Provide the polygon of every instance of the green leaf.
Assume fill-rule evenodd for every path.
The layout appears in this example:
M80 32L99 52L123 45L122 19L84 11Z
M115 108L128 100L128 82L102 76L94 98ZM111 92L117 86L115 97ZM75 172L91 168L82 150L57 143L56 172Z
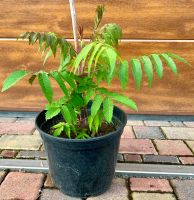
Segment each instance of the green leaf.
M62 132L64 127L62 126L60 126L60 127L54 130L53 135L56 137L60 136Z
M43 66L44 66L49 57L52 55L52 50L50 48L46 55L43 62Z
M100 33L103 40L104 39L106 43L112 46L118 47L118 40L122 38L122 31L119 25L114 23L108 23L110 24L106 24L100 29Z
M38 75L34 74L29 78L28 82L30 82L28 83L32 85L37 76Z
M28 72L27 72L23 70L19 70L15 71L8 76L4 82L3 85L1 92L4 92L5 91L17 83L17 82L23 78L27 75L28 75Z
M84 101L81 95L82 94L75 94L72 96L71 103L74 107L82 107L84 105Z
M48 108L50 109L46 111L46 120L48 120L52 118L60 113L60 108L54 107L50 107L52 108Z
M90 73L92 64L94 60L94 58L99 50L102 46L102 43L98 43L94 48L94 50L93 50L89 60L88 63L88 73Z
M177 70L176 64L175 63L172 58L167 55L169 54L162 53L164 54L160 54L163 59L165 60L166 64L170 67L172 71L176 74L178 73Z
M125 90L128 83L129 72L128 67L128 63L125 59L125 61L121 62L119 68L119 79L123 90Z
M136 85L139 91L141 83L142 79L142 73L141 64L139 60L137 59L132 59L131 62L133 75L136 83Z
M51 127L54 129L56 129L62 126L62 127L66 124L64 122L60 122L55 125Z
M149 57L147 56L142 56L141 58L142 64L143 62L144 70L145 71L147 78L148 76L148 82L150 87L152 85L153 75L153 68L152 63Z
M88 54L92 48L94 44L95 43L91 43L87 45L86 45L78 55L75 60L73 66L75 70L73 71L76 72L79 67L80 63L82 60L85 61L87 57Z
M186 60L180 56L176 54L172 53L168 52L170 53L167 53L169 57L170 56L172 58L174 58L190 66L192 65Z
M116 94L112 96L112 99L116 101L129 107L136 111L138 110L138 109L135 102L127 97L126 97L122 95Z
M103 102L103 113L105 118L108 123L110 123L112 120L113 114L113 110L114 106L112 100L108 98L106 98Z
M98 62L99 58L103 52L106 48L104 47L102 47L98 52L95 59L95 64L94 64L95 66L95 68Z
M51 71L53 72L50 72L50 74L56 81L65 95L68 96L68 91L60 75L61 74L55 71Z
M67 106L71 116L71 118L75 125L77 122L77 115L75 111L70 104L67 104Z
M61 113L63 117L69 125L70 123L71 125L72 118L71 120L71 115L67 106L63 105L65 106L62 106L61 111Z
M98 131L98 130L100 123L98 114L94 117L93 124L96 134Z
M87 91L85 97L84 95L84 100L85 104L89 104L88 103L92 98L95 93L96 92L92 89Z
M92 130L93 117L90 115L88 118L88 123L90 131Z
M61 75L64 80L74 89L76 89L77 86L76 85L74 81L70 75L66 72L61 72Z
M53 92L49 78L47 74L48 73L42 72L38 74L38 77L39 83L41 87L42 91L44 95L50 104L52 102L53 94Z
M76 139L87 139L92 138L85 132L83 131L79 133L76 137Z
M154 54L153 55L152 53L151 58L153 61L154 67L158 76L160 77L158 78L162 78L163 74L163 67L162 62L159 56L160 55Z
M64 130L68 138L71 139L71 133L70 126L67 124L64 125Z
M108 82L110 83L113 77L113 75L116 63L117 58L117 54L113 49L109 48L110 49L106 49L106 53L109 60L109 65L110 67L108 77Z
M102 103L103 99L101 95L97 94L94 98L94 100L91 107L91 116L94 117L95 117L95 116L99 110Z
M57 46L58 44L56 36L53 36L51 40L51 42L50 47L55 58L56 54Z
M103 16L104 10L104 5L98 5L97 9L96 10L96 16L94 22L94 26L93 31L95 32L98 27L100 24Z

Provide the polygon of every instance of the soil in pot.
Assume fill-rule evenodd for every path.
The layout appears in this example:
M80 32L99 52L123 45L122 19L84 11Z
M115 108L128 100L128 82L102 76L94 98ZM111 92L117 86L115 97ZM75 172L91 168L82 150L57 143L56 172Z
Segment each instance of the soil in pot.
M113 123L109 124L105 122L104 121L99 129L98 133L96 133L94 137L97 137L105 135L110 133L116 130L118 126L119 122L119 120L115 118L113 118ZM44 123L41 128L46 132L51 135L53 135L54 129L52 129L52 125L53 126L60 122L64 122L64 121L61 115L60 116L55 119L56 120L50 121L50 120ZM87 134L90 135L92 135L91 131L90 131L87 123L87 119L86 119L79 125L80 130L83 129L85 129ZM68 139L66 133L64 132L63 131L59 137L65 138ZM75 139L76 135L72 132L71 133L71 139Z

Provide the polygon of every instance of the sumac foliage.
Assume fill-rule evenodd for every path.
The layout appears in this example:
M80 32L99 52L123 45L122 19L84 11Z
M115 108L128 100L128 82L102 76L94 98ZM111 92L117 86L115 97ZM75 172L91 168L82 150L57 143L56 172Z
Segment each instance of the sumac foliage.
M119 78L123 91L128 87L129 74L134 80L139 91L144 73L145 73L150 87L152 84L154 70L158 77L162 79L164 64L170 68L173 73L177 74L177 69L174 59L189 64L185 59L173 53L166 53L145 55L130 59L131 60L122 59L118 51L118 45L122 35L122 31L118 24L112 23L100 26L104 11L104 6L98 6L96 10L96 16L94 22L93 31L90 42L86 43L83 38L84 29L80 25L79 30L81 52L76 52L71 44L63 37L51 32L46 33L32 32L26 32L19 36L19 39L24 39L28 41L31 46L37 42L42 53L43 62L42 67L39 71L35 72L20 70L14 72L8 76L3 85L2 92L8 89L24 77L29 76L29 83L32 84L37 79L44 95L48 101L46 108L46 121L61 113L64 120L53 126L53 135L57 137L63 133L68 138L86 139L97 136L99 129L103 123L111 124L113 117L113 109L115 103L119 103L137 111L137 106L133 100L121 94L115 93L105 88L99 87L102 81L110 84L115 76ZM59 54L60 62L55 71L47 71L45 66L47 61L51 55L55 57L57 53ZM56 101L53 100L54 92L51 85L51 78L56 81L63 93L62 97ZM92 100L91 111L88 113L86 108L90 100Z

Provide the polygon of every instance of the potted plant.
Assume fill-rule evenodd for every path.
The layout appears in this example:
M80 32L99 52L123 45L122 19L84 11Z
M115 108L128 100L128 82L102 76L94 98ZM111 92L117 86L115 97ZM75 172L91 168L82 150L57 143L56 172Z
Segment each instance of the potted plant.
M32 72L25 70L18 70L9 75L5 81L2 90L4 92L20 80L30 74L29 83L32 84L37 78L44 95L48 101L44 111L37 116L35 123L38 130L43 140L48 159L51 176L56 186L63 192L71 196L80 197L85 197L98 195L104 192L110 187L114 174L120 138L127 121L126 115L122 110L115 106L115 103L120 103L134 110L138 110L135 102L122 94L113 92L101 86L101 81L110 85L114 77L118 77L123 90L128 86L129 70L131 70L138 89L140 88L143 70L148 78L149 85L152 86L153 71L153 67L156 71L157 75L161 78L163 74L163 62L176 74L177 68L174 59L189 64L185 59L173 53L152 54L134 58L129 61L122 59L118 51L118 43L122 36L121 28L117 24L111 23L100 26L104 11L104 6L98 6L96 10L96 16L94 22L93 31L90 42L85 42L83 38L83 28L79 26L79 41L77 37L76 28L75 17L72 17L74 24L75 48L64 38L54 33L26 32L18 38L28 40L31 45L38 43L44 57L42 68L36 72ZM56 56L59 53L60 61L59 67L53 71L46 71L45 64L48 58L52 55ZM54 79L58 84L64 94L60 99L54 100L50 79ZM72 16L75 15L73 4L71 4Z

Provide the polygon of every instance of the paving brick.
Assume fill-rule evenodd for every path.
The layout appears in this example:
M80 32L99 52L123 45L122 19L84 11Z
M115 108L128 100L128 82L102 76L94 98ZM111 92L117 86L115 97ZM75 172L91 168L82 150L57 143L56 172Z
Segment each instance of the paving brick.
M174 141L176 140L155 140L155 143L159 152L160 155L170 155L174 156L179 155L192 155L192 153L183 141L178 140Z
M182 164L191 165L193 165L194 163L194 157L179 157L180 160Z
M182 122L188 127L194 127L194 121L186 121L188 122Z
M44 187L49 188L54 188L55 186L53 183L53 182L51 178L50 174L48 174L44 183Z
M4 122L9 123L17 121L16 120L16 118L10 118L0 117L0 123L3 123L1 122L5 123Z
M122 138L135 138L133 131L131 126L125 126L123 133L121 137Z
M33 158L38 159L46 159L46 156L45 151L20 151L17 156L17 158L22 158L26 159L24 158L31 159L35 159Z
M137 120L128 120L127 123L127 125L131 126L135 126L140 125L138 126L144 125L143 121Z
M113 180L113 183L110 189L105 193L96 197L92 197L86 199L88 200L128 200L128 191L125 184L125 180L123 179L117 178Z
M167 193L165 194L161 193L163 194L157 193L143 193L133 192L132 194L133 200L159 200L157 199L162 200L176 200L175 196L173 194L169 194Z
M178 196L178 199L183 200L193 200L194 198L194 180L172 180L171 182L173 186L177 196Z
M80 200L80 197L79 199L77 198L72 197L65 195L62 193L57 189L43 189L40 199L41 200Z
M34 123L35 122L35 118L33 118L29 117L31 118L27 117L20 118L22 117L16 119L18 120L15 121L19 122L23 122L30 121Z
M138 126L134 126L133 128L136 136L137 138L152 139L164 139L164 136L160 130L159 127L154 127Z
M4 179L7 173L4 171L0 171L0 185L1 183Z
M166 121L151 120L150 120L145 120L144 122L146 126L171 126L170 122Z
M124 158L126 162L142 162L141 156L139 155L138 155L124 154Z
M161 128L169 140L170 139L175 139L190 140L194 140L194 128L178 127L161 127Z
M177 157L173 156L169 156L153 155L143 155L143 158L144 162L151 163L165 163L174 164L178 164L180 163Z
M122 162L124 161L123 155L119 153L117 155L117 161Z
M35 130L33 133L33 135L39 135L40 137L40 132L39 134L38 130Z
M17 172L10 172L5 178L5 179L2 183L0 189L0 196L3 197L4 200L16 199L29 200L35 200L39 196L39 192L41 188L43 183L44 175L42 174L25 173Z
M175 127L184 127L184 126L183 122L179 121L170 121L171 125Z
M36 135L5 135L0 138L0 149L6 149L23 150L39 150L40 147L42 143L42 141L40 137Z
M14 158L16 156L17 152L13 150L3 150L0 155L1 157L6 158Z
M45 148L43 144L42 145L40 150L42 151L45 151Z
M130 178L130 187L131 191L135 191L150 192L173 192L173 190L170 185L168 180L162 179L146 178Z
M194 141L186 141L187 145L190 147L193 152L194 152Z
M35 129L34 126L34 122L13 122L15 123L8 122L10 123L2 122L4 123L0 123L0 134L12 134L10 135L19 134L23 134L27 135L32 134L32 133Z
M154 146L151 141L152 140L144 139L121 139L119 151L121 153L139 154L157 154L157 151L156 151Z

